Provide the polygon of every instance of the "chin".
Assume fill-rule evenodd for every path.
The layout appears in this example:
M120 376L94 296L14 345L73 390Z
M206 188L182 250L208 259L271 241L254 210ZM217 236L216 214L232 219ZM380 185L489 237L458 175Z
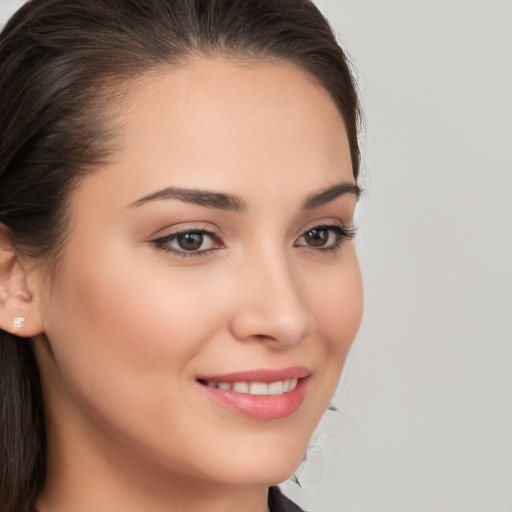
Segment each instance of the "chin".
M273 460L265 466L261 467L253 467L253 465L245 465L238 470L232 473L228 473L224 474L223 482L224 484L240 486L263 486L267 487L277 485L285 481L293 475L301 463L302 457L300 460L289 463L279 463L275 464Z
M211 476L228 484L246 486L269 486L276 485L290 478L295 472L303 460L308 443L292 446L285 442L281 442L278 448L271 444L259 446L256 450L245 450L243 454L235 449L230 453L218 459L215 468L208 468Z

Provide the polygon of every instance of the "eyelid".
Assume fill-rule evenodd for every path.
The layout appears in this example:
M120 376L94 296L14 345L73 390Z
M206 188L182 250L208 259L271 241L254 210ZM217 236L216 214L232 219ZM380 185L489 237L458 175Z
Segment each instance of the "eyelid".
M184 224L179 226L165 230L160 230L166 233L162 235L156 235L149 241L158 249L180 257L200 257L208 255L211 251L223 248L222 236L219 230L214 227L207 227L203 224L198 225L188 224ZM190 251L173 248L169 245L169 242L184 234L188 234L189 233L199 233L211 238L213 242L218 246L210 248Z
M352 240L355 236L358 229L353 226L346 227L339 219L334 219L322 219L312 223L305 227L297 237L294 242L294 246L299 247L303 247L318 252L334 252L341 248L342 243L347 240ZM306 236L306 234L313 230L329 230L334 233L336 239L334 244L316 246L312 245L299 243L300 240Z
M357 227L351 224L347 226L343 221L337 218L331 218L323 218L312 222L307 224L297 235L297 237L301 236L305 233L313 229L326 228L324 229L333 228L331 229L339 228L351 238L355 236L357 231Z
M183 222L179 222L175 224L170 224L152 233L148 238L149 241L183 233L199 231L205 231L219 236L220 238L222 235L220 229L215 225L205 221L191 221L189 222L185 221Z

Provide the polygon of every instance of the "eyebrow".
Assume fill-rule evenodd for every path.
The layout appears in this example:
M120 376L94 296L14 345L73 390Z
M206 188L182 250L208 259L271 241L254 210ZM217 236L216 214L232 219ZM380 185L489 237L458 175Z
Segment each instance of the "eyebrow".
M130 206L140 206L149 202L163 200L176 200L210 208L233 211L238 213L242 213L248 211L248 204L242 199L236 196L228 194L199 189L193 189L173 187L167 187L135 201ZM361 188L355 184L347 183L340 183L312 194L307 197L301 206L301 210L310 210L328 203L343 195L348 194L356 195L356 200L361 196Z
M180 188L174 187L168 187L144 197L134 202L131 206L139 206L152 201L161 200L178 200L184 202L217 209L226 210L242 213L247 210L247 203L241 199L235 196L223 193L212 192L207 190Z
M343 182L326 188L307 197L303 203L301 209L304 210L310 210L319 207L332 201L343 195L348 194L355 195L357 201L361 197L362 191L360 187L356 184L348 183Z

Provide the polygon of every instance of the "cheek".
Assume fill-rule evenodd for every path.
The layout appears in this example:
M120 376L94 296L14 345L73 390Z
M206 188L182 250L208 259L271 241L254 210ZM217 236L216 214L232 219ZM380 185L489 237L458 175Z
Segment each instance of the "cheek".
M328 352L332 355L343 356L342 364L360 326L363 312L363 296L361 275L355 253L352 251L337 271L330 272L324 277L324 287L312 286L310 296L313 298L311 302L318 327L326 344Z
M207 334L203 323L194 320L202 306L197 300L197 289L183 287L169 279L159 270L122 257L116 258L116 252L112 250L109 259L96 252L95 258L85 261L71 253L68 260L74 264L65 266L52 293L52 300L46 314L46 330L58 370L68 387L88 396L89 401L99 400L107 405L129 395L143 404L157 398L152 391L165 380L179 381L186 363L196 353Z
M317 377L316 383L321 390L322 400L317 400L315 421L319 421L334 393L349 351L354 340L361 323L363 311L363 296L361 275L355 253L352 251L336 271L332 270L325 277L323 291L316 287L311 289L312 302L319 332L319 337L323 343L323 351L316 351L317 357L316 364L317 368L322 368Z
M49 308L46 312L47 334L51 345L53 361L47 373L52 379L55 400L62 400L73 413L66 421L81 421L84 415L118 437L126 437L132 445L140 445L154 454L179 448L164 446L171 431L184 436L196 428L197 418L190 414L191 388L195 359L214 336L221 322L220 312L213 307L213 299L204 302L201 297L209 296L212 284L200 279L180 278L167 269L121 258L108 258L96 253L94 261L68 257L73 266L64 266L52 294Z

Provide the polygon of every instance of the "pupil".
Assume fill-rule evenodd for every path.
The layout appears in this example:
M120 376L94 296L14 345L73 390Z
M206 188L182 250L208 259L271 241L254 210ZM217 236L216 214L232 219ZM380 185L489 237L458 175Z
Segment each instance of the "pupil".
M186 233L179 236L177 240L180 247L185 250L196 250L200 248L203 242L203 235L199 233Z
M313 229L308 231L305 237L308 244L312 246L322 246L326 244L328 240L329 236L328 230L324 229Z

